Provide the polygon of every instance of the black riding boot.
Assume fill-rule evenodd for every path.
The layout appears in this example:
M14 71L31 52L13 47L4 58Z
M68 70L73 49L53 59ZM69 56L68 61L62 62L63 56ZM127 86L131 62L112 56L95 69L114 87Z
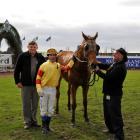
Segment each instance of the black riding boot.
M49 126L50 126L51 117L48 117L47 115L46 126L48 131L52 131L51 130Z
M42 132L43 134L47 134L48 130L47 129L47 123L46 122L48 121L44 120L46 121L42 120Z

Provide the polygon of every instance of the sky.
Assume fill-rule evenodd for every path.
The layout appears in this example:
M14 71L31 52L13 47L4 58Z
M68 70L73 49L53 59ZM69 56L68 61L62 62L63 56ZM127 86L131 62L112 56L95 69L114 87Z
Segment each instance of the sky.
M47 51L48 48L52 47L58 50L70 50L75 51L77 47L83 40L82 35L82 31L87 35L94 36L98 31L98 37L96 41L100 46L100 52L111 52L111 49L117 49L121 47L125 48L129 52L140 52L140 0L11 0L13 1L5 0L1 0L0 17L0 23L3 23L7 19L11 25L13 25L18 31L20 35L21 39L25 36L25 41L22 41L23 51L27 51L27 45L29 41L38 36L37 42L39 47L39 51ZM4 50L8 47L3 38L0 50ZM46 39L51 35L51 40L46 43Z

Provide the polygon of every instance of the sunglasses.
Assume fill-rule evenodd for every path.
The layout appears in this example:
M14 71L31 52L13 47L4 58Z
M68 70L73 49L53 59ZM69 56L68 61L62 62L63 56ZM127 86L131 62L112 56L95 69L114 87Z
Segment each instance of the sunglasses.
M47 56L56 56L56 54L50 54Z

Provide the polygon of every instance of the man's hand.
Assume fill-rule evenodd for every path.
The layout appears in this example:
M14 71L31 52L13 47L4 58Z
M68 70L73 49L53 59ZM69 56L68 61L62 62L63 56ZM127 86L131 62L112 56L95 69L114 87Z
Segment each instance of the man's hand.
M70 67L67 65L65 66L61 66L61 71L64 72L68 72L69 69L70 71Z
M38 91L38 95L41 97L44 96L44 92L42 91Z
M18 88L22 88L23 87L22 83L18 83L17 86Z
M96 64L95 70L96 72L100 70L99 66L97 65Z

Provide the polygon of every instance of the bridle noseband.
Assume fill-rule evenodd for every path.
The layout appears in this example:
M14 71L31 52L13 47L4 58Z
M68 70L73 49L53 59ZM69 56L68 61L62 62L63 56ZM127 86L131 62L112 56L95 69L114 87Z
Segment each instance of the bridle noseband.
M73 55L75 59L76 57L76 60L82 63L88 63L88 61L82 60L79 58L74 54L75 55Z

